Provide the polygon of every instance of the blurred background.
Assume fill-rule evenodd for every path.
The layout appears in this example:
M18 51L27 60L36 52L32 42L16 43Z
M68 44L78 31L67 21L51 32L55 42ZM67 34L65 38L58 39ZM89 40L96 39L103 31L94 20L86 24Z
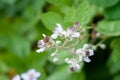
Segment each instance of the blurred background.
M0 80L10 80L11 78L17 74L20 74L27 71L32 68L33 68L37 71L41 72L41 76L40 76L39 80L120 80L120 0L0 0ZM73 25L72 24L77 21L82 25L80 26L91 26L95 28L99 33L103 34L106 38L107 39L103 42L106 44L106 49L102 50L104 49L99 48L95 51L95 55L91 57L90 57L92 61L91 63L83 63L81 70L74 73L69 72L69 65L68 65L64 62L64 58L67 56L64 51L61 51L60 60L61 60L58 64L53 63L51 58L50 57L50 52L36 53L37 45L37 41L42 38L42 33L46 34L47 35L51 35L56 23L61 23L66 29L69 25ZM92 38L88 38L82 43L90 42ZM94 43L94 44L100 41L101 39L102 38L98 38ZM92 30L88 31L88 35L92 35L90 31Z

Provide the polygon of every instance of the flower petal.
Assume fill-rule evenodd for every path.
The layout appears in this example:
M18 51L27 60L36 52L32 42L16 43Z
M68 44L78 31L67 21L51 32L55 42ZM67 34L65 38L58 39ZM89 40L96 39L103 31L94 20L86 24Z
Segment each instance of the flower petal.
M46 47L41 48L35 51L38 53L42 52L46 49L45 48Z
M81 55L79 55L79 61L82 62L84 60L82 58L84 57Z
M13 77L12 80L21 80L19 75L17 75Z
M91 61L88 57L84 57L84 61L87 62L91 62Z
M89 54L90 52L89 56L90 56L94 55L94 51L91 49L89 49Z
M51 37L52 39L56 39L58 36L58 34L52 34Z
M80 33L78 32L73 32L75 33L71 36L74 37L79 37L80 35Z
M76 52L76 54L82 53L82 49L77 49Z

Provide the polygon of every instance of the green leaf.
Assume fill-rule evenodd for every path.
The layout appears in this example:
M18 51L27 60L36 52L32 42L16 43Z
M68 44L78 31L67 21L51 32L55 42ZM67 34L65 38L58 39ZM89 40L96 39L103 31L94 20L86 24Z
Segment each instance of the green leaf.
M0 80L9 80L9 78L8 77L4 75L0 75Z
M119 75L114 75L116 76L112 79L115 80L120 80L120 73Z
M61 7L65 6L69 6L71 4L70 1L71 0L47 0L48 2L54 5Z
M113 49L109 59L109 62L112 62L109 64L110 68L110 73L113 74L118 73L116 72L120 71L120 42L119 44L120 38L115 38L117 39L113 39L111 43L111 48Z
M51 73L51 77L50 75L47 80L68 80L68 78L69 78L71 73L68 67L69 66L62 66L57 69L56 70L52 75Z
M63 20L61 16L57 13L53 12L49 12L42 14L41 19L46 28L52 31L56 25L56 23L61 23Z
M55 7L59 7L58 8L62 13L66 13L67 9L68 10L71 3L70 4L70 0L47 0L49 3L54 5L54 7L57 6Z
M119 61L112 63L112 65L110 67L110 73L113 74L114 74L120 71L120 59Z
M120 1L118 0L113 0L115 1L111 0L87 0L91 3L89 4L93 4L97 6L105 7L109 7L114 5L118 2Z
M76 7L84 0L71 0L72 4Z
M81 25L85 25L89 23L90 22L92 17L93 17L93 10L92 6L90 6L88 2L86 1L88 0L85 0L80 4L79 5L77 8L76 15L76 20L77 22L78 20Z
M8 67L4 62L0 62L0 73L6 73L7 72L9 68Z
M113 39L111 43L111 47L113 50L111 56L111 57L114 63L115 62L117 61L120 60L120 52L119 54L120 50L120 42L119 44L120 38L116 38L118 39Z
M10 4L14 4L17 0L1 0L4 2Z
M4 34L0 34L0 43L1 41L0 46L0 47L4 48L2 47L7 47L8 41L8 36L7 36Z
M71 74L70 78L67 80L87 80L85 78L85 74L82 72L78 72L80 73L75 73Z
M48 55L45 53L41 53L39 54L35 52L31 53L28 57L27 56L25 60L24 58L24 62L29 66L30 64L33 68L33 65L35 67L39 67L40 68L44 66L46 64L47 58Z
M106 8L104 14L105 18L108 19L120 19L120 1L118 4L112 7ZM114 1L113 0L113 2L114 2Z
M100 22L99 22L97 27L96 30L101 33L107 36L119 36L120 34L120 21L118 20L114 21L110 21L104 20Z
M21 58L23 58L29 55L30 53L30 42L21 37L20 37L15 36L11 38L11 41L9 47L10 51Z
M68 11L68 13L67 11L64 18L64 22L75 22L76 16L76 10L74 8L70 8Z
M2 59L6 64L7 65L11 68L8 69L12 68L16 69L17 72L22 72L27 69L26 68L27 63L25 63L25 57L23 60L23 56L21 60L21 57L20 57L17 55L10 53L6 53L2 58ZM23 68L24 65L24 70Z

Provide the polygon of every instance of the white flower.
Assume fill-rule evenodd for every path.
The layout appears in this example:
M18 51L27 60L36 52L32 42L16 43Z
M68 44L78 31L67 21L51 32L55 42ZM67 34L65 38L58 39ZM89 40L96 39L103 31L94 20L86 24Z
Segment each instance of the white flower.
M86 62L91 62L91 60L87 57L85 57L82 59Z
M57 22L56 27L54 30L52 35L51 36L52 39L56 39L58 36L62 36L63 30L63 29L61 25L62 24L58 24Z
M66 30L68 31L63 31L64 36L70 38L71 41L73 38L78 38L80 35L80 33L76 31L77 30L73 28L75 27L71 27Z
M66 58L65 61L66 63L70 64L70 70L73 71L80 69L80 66L75 59L70 59Z
M21 74L22 79L25 80L37 80L38 78L38 76L39 78L41 74L40 73L35 71L34 69L30 69L28 72Z
M51 37L52 39L56 39L58 36L58 34L52 34Z
M74 32L72 36L73 37L74 37L78 38L80 35L80 33L78 32Z
M45 42L43 40L39 40L37 46L38 44L38 48L40 48L35 51L38 53L43 52L45 49Z
M89 59L89 55L90 56L94 55L94 52L91 48L90 50L88 44L86 44L82 47L84 48L78 49L76 51L76 56L77 54L80 62L83 61L88 62L92 61Z
M44 52L46 48L50 47L52 43L53 45L54 42L49 38L51 37L49 37L44 34L43 35L44 39L40 40L39 40L37 44L39 49L35 51L39 53L41 52Z
M37 44L38 46L38 48L40 48L44 46L45 44L43 40L39 40Z
M17 75L13 77L12 80L21 80L19 75Z
M36 51L37 53L44 52L45 48L46 47L43 47L37 50Z
M83 55L78 55L78 58L81 63L83 60Z

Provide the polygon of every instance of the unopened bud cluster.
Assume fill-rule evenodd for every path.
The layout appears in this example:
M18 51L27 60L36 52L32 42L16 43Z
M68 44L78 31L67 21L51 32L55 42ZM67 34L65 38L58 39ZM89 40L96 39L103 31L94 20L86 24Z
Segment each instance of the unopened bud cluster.
M69 57L66 57L65 62L70 65L70 70L73 71L80 69L81 65L81 63L85 61L86 62L90 62L91 60L89 59L89 55L90 56L94 55L94 52L92 48L90 48L89 44L84 44L82 48L78 48L77 46L81 44L80 43L85 37L86 39L86 34L83 34L86 32L86 28L81 27L77 21L76 23L74 23L72 27L68 27L65 31L63 28L64 27L60 26L62 25L57 23L55 29L53 30L53 34L50 36L46 36L44 33L43 36L44 38L38 41L38 45L37 43L39 49L35 51L39 53L42 52L46 51L44 50L52 49L54 48L55 50L52 54L51 52L51 57L53 57L53 62L57 62L61 59L58 59L58 53L60 49L65 50L69 53L65 53L72 56L68 58Z

